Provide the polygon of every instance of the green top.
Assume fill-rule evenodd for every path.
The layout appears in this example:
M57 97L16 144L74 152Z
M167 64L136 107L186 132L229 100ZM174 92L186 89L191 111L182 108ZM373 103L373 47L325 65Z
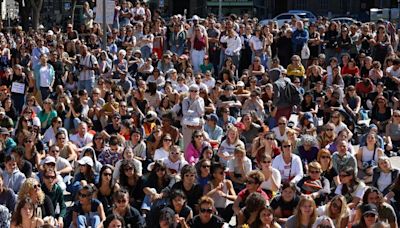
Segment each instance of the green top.
M50 111L50 113L45 113L45 110L43 110L38 113L38 117L41 122L41 126L43 129L47 129L51 124L51 120L55 117L57 117L57 112L54 110Z

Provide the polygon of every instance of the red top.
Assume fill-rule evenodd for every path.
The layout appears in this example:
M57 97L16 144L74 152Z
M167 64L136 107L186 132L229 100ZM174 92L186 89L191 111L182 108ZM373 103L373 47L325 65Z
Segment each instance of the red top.
M342 75L349 74L353 76L359 76L359 68L356 66L355 68L351 69L347 66L345 66L341 69L341 73Z
M195 36L193 47L195 50L199 50L199 51L204 49L206 46L205 36L202 36L200 39L196 37Z
M244 202L250 194L248 190L247 189L246 187L245 189L244 189L238 193L238 198L239 196L242 200ZM269 202L270 198L260 187L256 192L260 193L265 200L266 200L268 205L269 205Z

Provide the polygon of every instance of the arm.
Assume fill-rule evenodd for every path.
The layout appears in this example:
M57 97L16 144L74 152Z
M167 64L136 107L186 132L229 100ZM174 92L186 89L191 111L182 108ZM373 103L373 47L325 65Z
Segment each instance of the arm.
M362 148L359 148L356 154L357 165L359 169L362 169Z
M234 202L233 206L233 210L235 213L235 215L239 215L240 211L239 203L240 204L242 200L242 199L239 195Z
M105 219L106 218L104 210L103 205L100 203L97 209L98 211L98 213L100 217L100 222L102 223Z

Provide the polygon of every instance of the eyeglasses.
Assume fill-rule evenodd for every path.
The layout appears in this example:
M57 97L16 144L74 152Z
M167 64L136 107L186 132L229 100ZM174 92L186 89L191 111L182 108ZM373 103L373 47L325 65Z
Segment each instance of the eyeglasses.
M198 90L188 90L191 92L198 92Z
M79 197L84 198L88 197L91 195L89 194L79 193Z
M55 179L57 177L53 176L44 176L45 179Z
M42 186L39 184L35 184L37 185L33 185L34 190L35 189L38 189Z
M116 201L118 203L126 203L128 201L125 199L121 199Z
M328 128L330 129L326 129L326 131L333 131L335 129Z
M264 139L270 140L274 140L274 138L268 137L267 137Z
M200 211L202 213L212 213L213 212L212 208L201 208Z
M173 140L171 139L163 139L164 142L171 142Z
M210 168L212 166L208 165L203 165L200 167L205 168Z
M199 138L203 137L203 135L195 135L195 138Z
M253 184L257 183L253 180L250 179L246 181L246 184Z
M104 176L112 176L112 173L103 173Z
M117 120L121 120L120 119L119 117L113 117L113 119Z

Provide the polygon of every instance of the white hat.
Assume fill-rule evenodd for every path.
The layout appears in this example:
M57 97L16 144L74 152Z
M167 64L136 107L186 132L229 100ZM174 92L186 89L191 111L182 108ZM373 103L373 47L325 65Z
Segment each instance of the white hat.
M55 33L51 30L48 30L47 35L49 36L53 36L54 34Z
M199 16L195 15L192 17L192 20L197 20L198 21L200 19Z
M41 122L39 118L37 117L36 117L32 119L32 125L35 126L41 127Z
M199 91L199 86L195 84L191 84L189 88L189 90L195 90Z
M48 156L43 160L43 164L47 164L52 163L56 164L56 161L54 157L52 156Z
M93 167L93 162L92 158L88 157L89 156L86 156L82 157L79 161L78 159L78 164L81 165L88 165L92 167Z
M244 87L245 85L243 81L238 81L237 84L238 87Z
M39 29L44 29L44 26L43 25L39 25L38 28Z

